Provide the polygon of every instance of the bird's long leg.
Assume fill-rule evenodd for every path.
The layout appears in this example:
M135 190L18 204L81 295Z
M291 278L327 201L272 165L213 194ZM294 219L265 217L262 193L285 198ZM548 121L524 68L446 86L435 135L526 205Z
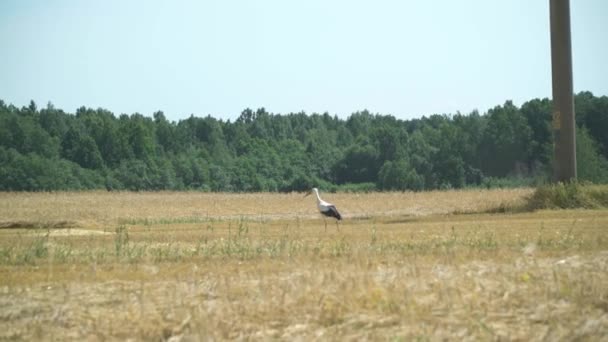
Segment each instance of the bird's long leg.
M324 217L325 231L326 233L327 231L327 221L325 217Z
M336 221L336 225L337 231L340 231L339 225L339 221L337 219Z

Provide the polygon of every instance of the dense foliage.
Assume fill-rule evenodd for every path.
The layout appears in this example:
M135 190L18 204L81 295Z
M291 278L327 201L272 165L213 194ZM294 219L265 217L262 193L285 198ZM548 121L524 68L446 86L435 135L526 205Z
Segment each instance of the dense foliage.
M81 107L73 115L56 108L50 103L40 111L34 102L20 109L0 101L0 190L36 191L89 189L130 190L192 189L208 191L290 191L307 189L314 185L330 190L340 189L353 190L417 190L474 186L502 186L539 183L549 177L552 159L551 102L547 99L534 99L517 108L510 100L482 115L478 113L430 116L412 120L401 120L389 115L374 115L366 111L353 113L345 120L326 114L293 113L282 115L268 113L262 108L255 111L246 108L235 122L192 116L178 122L168 121L160 110L149 117L139 114L117 116L106 110ZM608 181L608 96L597 97L587 91L576 95L577 148L579 179L599 183Z

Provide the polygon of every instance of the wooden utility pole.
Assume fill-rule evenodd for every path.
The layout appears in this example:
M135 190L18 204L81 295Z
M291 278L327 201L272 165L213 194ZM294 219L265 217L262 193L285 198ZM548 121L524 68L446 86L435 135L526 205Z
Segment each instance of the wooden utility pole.
M573 93L572 62L571 42L570 13L569 0L550 0L551 57L552 65L553 122L554 142L554 181L559 182L568 182L576 179L577 175L576 160L576 132Z

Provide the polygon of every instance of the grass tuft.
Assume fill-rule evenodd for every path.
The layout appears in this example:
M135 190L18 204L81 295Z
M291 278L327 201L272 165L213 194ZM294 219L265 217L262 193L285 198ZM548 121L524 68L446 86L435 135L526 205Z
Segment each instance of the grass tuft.
M608 208L608 186L604 185L593 185L576 182L570 182L568 183L560 183L541 186L532 194L528 200L527 207L530 210L547 209L573 209L577 208L592 209Z
M452 214L461 215L467 215L484 213L487 214L508 214L530 212L537 210L550 209L599 209L608 208L608 185L595 185L587 183L573 182L568 183L562 183L543 185L538 187L530 195L523 198L514 199L509 199L489 207L482 207L464 210L460 209L453 211Z

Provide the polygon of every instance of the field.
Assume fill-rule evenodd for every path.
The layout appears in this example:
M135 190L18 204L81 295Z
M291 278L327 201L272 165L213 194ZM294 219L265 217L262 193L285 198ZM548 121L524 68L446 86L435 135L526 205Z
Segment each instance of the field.
M608 340L608 210L566 210L500 213L501 209L523 203L532 189L511 190L476 190L412 193L320 194L327 200L336 204L345 218L339 225L318 215L313 198L297 194L214 194L179 192L136 193L120 192L44 193L0 193L0 340L157 340L188 341L238 339L323 340Z

